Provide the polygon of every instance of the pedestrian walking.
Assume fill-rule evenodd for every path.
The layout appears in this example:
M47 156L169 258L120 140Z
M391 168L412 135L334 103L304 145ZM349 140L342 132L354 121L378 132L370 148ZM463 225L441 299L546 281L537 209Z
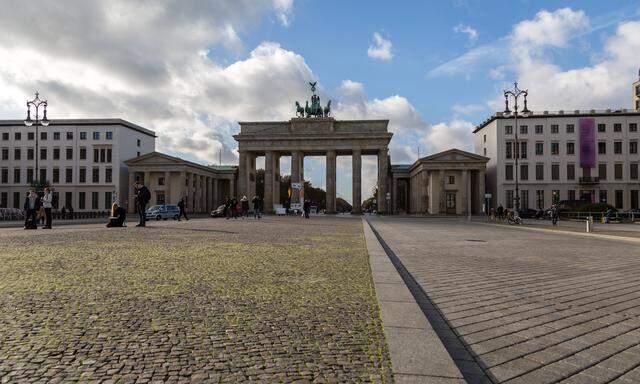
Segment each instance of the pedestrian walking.
M66 208L64 205L61 209L60 214L60 218L61 220L65 220L66 218Z
M245 196L243 196L241 200L241 209L242 219L246 218L244 217L248 218L249 212L249 202L247 197Z
M227 220L233 217L233 212L235 204L232 198L227 198L226 202L225 203L225 215Z
M49 187L44 187L44 194L42 198L42 206L44 210L45 216L45 224L42 229L52 229L52 207L53 207L52 203L53 199L52 194Z
M261 206L262 202L260 197L256 195L252 198L253 209L254 211L254 218L256 219L260 219L261 217Z
M146 207L151 197L151 195L148 189L144 184L140 182L136 182L134 187L136 190L136 204L140 220L136 227L146 227Z
M553 204L551 208L552 225L555 226L557 226L557 222L559 217L559 212L557 204Z
M181 217L184 216L185 220L187 221L190 219L187 217L186 210L186 206L184 197L180 199L177 205L179 209L178 221L181 221Z
M24 207L26 219L25 220L25 229L37 229L37 220L36 215L41 206L41 201L33 188L28 193L25 200Z

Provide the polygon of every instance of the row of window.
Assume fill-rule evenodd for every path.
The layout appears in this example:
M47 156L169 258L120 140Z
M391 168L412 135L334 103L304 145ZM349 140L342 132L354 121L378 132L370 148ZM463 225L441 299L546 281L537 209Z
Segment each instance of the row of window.
M557 124L550 124L550 134L558 134L560 130L560 126ZM534 125L534 134L544 134L544 125ZM637 123L628 123L628 132L638 132L638 127ZM566 124L565 129L565 133L575 133L575 124ZM602 133L607 131L607 125L603 123L599 123L597 126L597 131ZM613 132L622 132L622 123L613 123ZM519 134L528 134L528 125L520 125ZM505 135L509 135L513 134L513 126L509 125L505 125Z
M516 148L515 142L507 141L505 144L505 157L509 159L517 157L523 159L527 158L528 141L520 142ZM628 143L628 151L630 155L638 154L638 140L633 140ZM623 154L623 141L613 141L613 154ZM551 155L560 155L560 142L550 142L550 151ZM565 149L565 155L575 155L575 142L566 142ZM544 142L535 142L535 156L544 156ZM607 154L607 141L598 141L598 154Z
M561 196L561 190L552 190L552 203L557 203L566 197L566 200L577 200L576 190L566 190L566 196ZM614 190L614 199L613 204L616 209L624 209L624 190ZM545 201L545 190L536 190L535 209L542 209L546 208ZM529 201L529 191L525 189L519 192L520 202L521 208L526 209L530 208ZM515 202L515 195L513 190L505 190L506 208L514 208ZM639 190L630 190L631 209L639 209ZM600 189L598 196L598 201L602 203L609 203L608 192L606 189ZM581 193L588 192L578 197L583 200L591 201L591 191L581 191Z
M48 180L50 181L55 184L60 183L61 177L60 168L52 168L51 179L48 179L47 169L42 167L39 171L39 180ZM9 168L2 168L0 171L0 184L9 184ZM13 168L13 183L18 184L22 184L22 173L21 168ZM64 168L64 182L68 184L73 183L73 168ZM87 183L87 167L79 167L78 183ZM91 171L91 183L100 183L100 168L94 167ZM113 180L113 172L112 168L105 168L104 177L104 183L111 183ZM27 179L26 182L31 184L34 180L34 168L28 168L26 174Z
M518 179L522 181L526 181L529 180L529 164L520 164ZM629 176L630 180L639 180L639 167L638 163L631 163L629 166ZM544 164L535 164L535 180L545 180L545 168ZM566 164L566 180L576 180L576 169L575 164ZM614 180L622 180L624 179L622 163L616 163L614 166ZM600 163L598 166L598 176L599 180L607 180L607 163ZM505 164L505 180L514 180L514 164ZM560 164L551 164L551 180L560 180ZM584 174L584 177L590 177L592 176Z
M98 163L112 163L112 148L94 148L93 153L93 162ZM72 160L74 155L73 147L67 147L65 153L65 160ZM61 156L60 148L52 148L52 160L60 160ZM86 147L79 147L79 160L86 160L87 156L87 151ZM14 148L13 155L14 160L21 160L22 156L22 148ZM34 160L34 148L26 148L26 160ZM40 148L40 160L47 160L48 156L48 148ZM9 148L2 148L1 155L2 160L9 160Z
M48 140L48 131L40 131L40 140ZM65 133L66 140L74 140L74 132L70 131ZM101 136L101 132L95 131L92 134L93 140L100 140ZM22 140L22 132L14 132L14 140L18 141ZM35 132L27 132L27 141L35 140ZM106 140L113 140L113 132L108 130L105 134ZM61 132L53 132L53 140L61 140ZM9 132L2 132L2 141L9 141ZM82 131L84 132L80 132L80 140L87 140L87 132Z
M90 204L90 209L95 210L100 210L99 201L99 192L78 192L78 207L73 207L73 192L64 192L65 202L60 202L60 197L58 192L52 192L52 204L54 209L58 209L64 207L68 210L70 208L76 208L80 210L84 210L87 209L87 196L89 195L91 199ZM24 203L23 199L24 195L19 192L13 192L13 208L21 209ZM112 192L104 192L103 210L111 209L113 195ZM0 192L0 208L8 208L8 192Z

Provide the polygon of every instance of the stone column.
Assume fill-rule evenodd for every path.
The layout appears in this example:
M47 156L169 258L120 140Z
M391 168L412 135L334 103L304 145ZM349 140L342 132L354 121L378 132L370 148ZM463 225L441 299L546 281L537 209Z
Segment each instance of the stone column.
M391 180L391 214L394 215L398 213L398 178L394 177Z
M291 154L291 184L298 183L302 183L300 171L300 167L301 163L300 159L302 156L302 151L293 151ZM291 200L292 204L301 203L300 198L300 190L298 189L292 188L292 195Z
M247 187L248 175L248 156L247 152L243 150L239 152L239 157L238 180L238 196L235 197L239 200L242 196L241 195L246 192Z
M132 172L130 168L129 171L129 175L128 179L129 183L128 188L128 204L127 209L128 213L135 213L135 197L133 184L135 183L135 172Z
M469 198L470 200L469 182L470 176L468 170L464 169L466 170L462 170L462 187L461 192L462 214L465 215L469 215L471 207Z
M483 170L479 170L478 173L478 209L480 213L482 209L482 205L486 202L484 196L486 192L485 189L485 171ZM495 201L495 197L493 197L493 201ZM488 207L485 208L488 210Z
M165 177L164 175L165 181L165 204L171 204L171 172L169 171L165 171Z
M353 214L360 214L362 211L361 202L362 204L361 183L361 175L362 165L361 150L354 150L352 154L352 198Z
M208 180L208 192L207 197L208 195L208 200L207 213L209 213L212 209L213 211L213 180L215 180L211 177L209 177Z
M149 171L145 171L144 174L144 179L143 183L149 190L150 194L150 198L148 206L154 205L156 201L156 196L155 189L152 188L151 183L151 172Z
M273 194L274 188L274 180L275 176L274 171L274 157L275 155L273 151L267 151L265 154L265 165L264 188L264 211L267 213L272 213L273 211L274 198Z
M235 184L235 177L232 176L229 180L229 196L235 196L236 185Z
M248 172L247 185L247 190L246 195L250 201L256 194L256 154L252 152L248 152L247 157L247 163L248 167L247 174Z
M187 210L191 213L195 212L194 208L193 187L193 174L187 171L186 176L186 190L185 199L187 206Z
M445 173L444 169L440 169L438 173L438 187L439 191L438 195L439 203L439 212L437 213L446 213L445 187L444 173Z
M383 213L387 213L386 200L387 187L388 177L387 165L388 161L387 156L388 150L387 148L383 148L378 151L378 212Z
M214 177L214 178L211 179L211 183L213 187L212 191L211 192L211 196L213 203L211 206L211 210L218 208L218 204L220 203L220 198L218 195L218 179Z
M276 153L274 155L274 163L273 167L274 171L273 186L273 200L274 204L279 204L284 203L280 199L280 154Z
M337 155L335 150L331 150L326 152L326 212L331 214L336 212L336 159Z

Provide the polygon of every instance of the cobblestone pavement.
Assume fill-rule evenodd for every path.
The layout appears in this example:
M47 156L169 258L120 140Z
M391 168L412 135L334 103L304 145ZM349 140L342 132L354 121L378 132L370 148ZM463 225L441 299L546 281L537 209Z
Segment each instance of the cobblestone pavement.
M498 383L640 383L640 247L636 244L564 234L526 231L506 227L475 224L453 219L387 219L370 219L374 227L421 287L452 329L456 338L468 353L458 353L455 348L448 348L461 371L472 372L480 366L491 381Z
M150 222L147 228L105 228L101 225L64 226L48 231L0 230L0 382L120 382L124 383L175 382L390 382L390 367L364 242L360 219L325 218L303 221L298 218L267 218L258 221L210 219L183 221Z

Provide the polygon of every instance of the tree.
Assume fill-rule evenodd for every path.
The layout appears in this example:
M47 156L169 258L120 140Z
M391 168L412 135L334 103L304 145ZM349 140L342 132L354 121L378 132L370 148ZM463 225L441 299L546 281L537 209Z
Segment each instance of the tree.
M376 184L372 189L372 197L370 197L364 200L362 204L362 210L366 212L367 211L377 210L377 203L378 187Z

